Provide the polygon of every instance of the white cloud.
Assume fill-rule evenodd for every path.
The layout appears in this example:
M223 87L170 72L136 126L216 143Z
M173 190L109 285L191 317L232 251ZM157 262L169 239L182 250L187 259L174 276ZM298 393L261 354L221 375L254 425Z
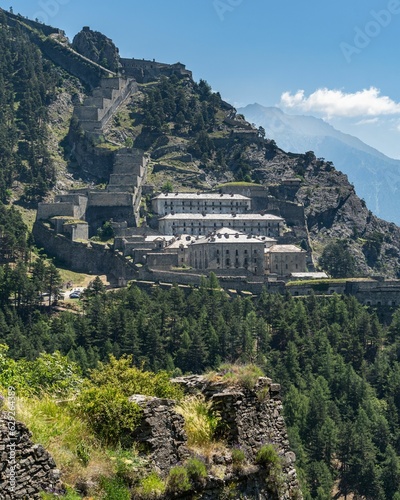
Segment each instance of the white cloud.
M328 118L335 117L360 117L369 116L374 117L386 115L396 115L400 114L400 103L397 103L387 96L381 96L379 89L372 87L353 93L345 93L340 90L331 90L326 88L318 89L307 97L304 90L300 90L293 94L289 92L284 92L281 97L280 107L300 110L304 112L316 113L324 116Z
M380 121L378 117L374 117L376 118L371 118L363 119L354 124L356 125L367 125L376 124Z

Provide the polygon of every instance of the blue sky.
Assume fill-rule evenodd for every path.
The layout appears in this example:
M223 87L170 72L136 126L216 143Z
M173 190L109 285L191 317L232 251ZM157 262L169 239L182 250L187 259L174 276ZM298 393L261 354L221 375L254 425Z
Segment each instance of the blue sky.
M183 62L193 71L195 79L205 78L225 99L239 107L254 102L268 106L279 105L288 112L313 115L325 118L343 131L358 135L361 139L391 156L400 158L400 74L398 56L400 25L400 0L357 0L349 1L303 0L150 0L111 1L97 0L93 3L88 0L11 0L7 4L1 0L0 5L7 10L11 5L14 11L64 29L71 39L85 24L111 37L120 49L121 55L149 58L167 62Z

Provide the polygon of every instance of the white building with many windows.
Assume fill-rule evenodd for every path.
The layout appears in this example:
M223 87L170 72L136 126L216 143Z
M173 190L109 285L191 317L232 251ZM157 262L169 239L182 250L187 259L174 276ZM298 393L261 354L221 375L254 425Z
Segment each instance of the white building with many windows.
M268 237L255 237L224 227L205 237L200 237L193 242L187 247L188 257L188 264L195 269L211 271L226 270L238 270L243 269L257 275L263 275L265 262L264 257L264 251L266 246L271 246L276 244L276 240Z
M294 245L274 245L265 249L265 267L268 273L273 273L282 276L288 276L293 273L304 273L306 270L306 260L307 252L304 250Z
M161 193L152 199L152 207L154 212L159 215L166 215L172 213L191 213L229 214L233 213L242 214L251 211L251 199L242 195L232 194L206 193Z
M272 237L276 238L281 236L283 227L284 220L280 217L269 214L254 214L250 213L242 214L219 214L178 213L167 215L159 219L159 229L162 234L169 235L189 234L190 235L201 235L205 236L223 227L247 234Z

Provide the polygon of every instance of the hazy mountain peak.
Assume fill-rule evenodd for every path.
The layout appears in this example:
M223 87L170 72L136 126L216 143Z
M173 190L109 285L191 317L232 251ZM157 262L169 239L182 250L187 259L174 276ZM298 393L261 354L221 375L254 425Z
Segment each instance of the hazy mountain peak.
M303 153L310 150L314 151L317 157L323 157L333 162L336 168L348 175L349 179L354 185L359 196L363 198L374 213L387 220L400 224L400 210L395 197L387 194L397 194L400 189L400 161L388 157L374 148L366 144L356 137L339 131L322 119L307 115L296 115L288 114L276 107L267 107L255 103L237 110L249 121L265 128L267 137L276 141L279 146L284 150L297 153Z

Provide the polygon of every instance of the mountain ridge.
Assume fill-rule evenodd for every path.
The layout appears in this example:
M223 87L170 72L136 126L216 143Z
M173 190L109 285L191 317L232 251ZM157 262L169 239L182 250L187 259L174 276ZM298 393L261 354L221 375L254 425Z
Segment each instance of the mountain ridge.
M237 110L248 117L250 121L265 128L267 136L277 141L284 150L298 153L313 150L317 156L326 158L332 161L337 168L347 174L350 180L355 186L358 193L367 203L374 213L383 218L398 223L400 222L400 210L392 196L388 198L387 193L397 195L400 188L400 160L390 158L374 148L366 144L356 137L342 132L320 118L304 115L289 115L279 108L275 107L264 107L256 103Z

